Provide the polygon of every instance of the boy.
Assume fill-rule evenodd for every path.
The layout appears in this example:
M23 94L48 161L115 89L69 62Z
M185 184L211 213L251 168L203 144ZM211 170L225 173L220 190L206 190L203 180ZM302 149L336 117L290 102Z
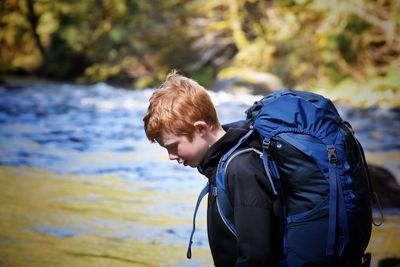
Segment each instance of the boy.
M170 160L175 160L179 163L195 168L209 179L209 183L214 185L217 166L222 155L235 145L239 139L247 133L249 126L245 123L239 126L222 127L219 122L215 108L206 90L195 81L172 72L158 90L153 93L147 112L143 120L146 134L149 140L158 143L167 150ZM258 153L244 153L234 158L230 163L227 170L227 186L228 196L233 207L234 219L237 232L236 236L226 227L219 213L215 196L208 194L207 225L209 243L215 266L273 266L273 262L277 257L277 252L281 248L279 238L278 223L273 215L272 196L272 190L267 180L262 161ZM261 144L256 136L248 139L243 147L250 147L262 150Z

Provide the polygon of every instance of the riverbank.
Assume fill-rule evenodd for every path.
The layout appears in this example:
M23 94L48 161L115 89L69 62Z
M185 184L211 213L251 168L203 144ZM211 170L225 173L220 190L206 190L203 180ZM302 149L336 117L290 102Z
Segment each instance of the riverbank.
M205 210L203 205L199 213L192 260L186 260L186 241L190 234L192 209L197 193L196 188L183 190L171 188L167 191L157 189L156 183L129 181L108 175L95 176L85 175L64 175L30 168L10 166L0 166L0 183L7 186L0 187L0 202L3 203L0 209L0 265L13 267L22 266L44 267L49 266L151 266L211 266L212 262L205 234ZM373 266L377 266L378 260L391 257L400 257L398 250L400 246L400 213L387 213L385 223L380 227L374 227L370 243L367 251L373 254Z

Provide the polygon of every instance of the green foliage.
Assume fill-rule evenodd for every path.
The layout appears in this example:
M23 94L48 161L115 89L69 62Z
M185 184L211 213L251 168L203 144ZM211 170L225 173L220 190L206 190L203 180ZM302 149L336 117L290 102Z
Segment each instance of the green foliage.
M0 5L0 72L21 71L62 79L71 79L82 82L113 82L138 88L153 86L159 83L171 69L176 68L182 73L193 77L205 85L211 85L216 77L227 68L247 69L251 71L273 73L281 79L285 86L303 89L331 88L335 92L346 89L350 80L357 89L377 87L386 92L392 90L383 85L391 83L393 69L398 70L400 49L400 2L388 0L334 0L330 1L310 0L267 1L253 0L208 1L204 0L183 1L179 0L86 0L3 0Z
M323 94L334 100L346 103L353 106L364 107L377 106L400 107L400 70L399 66L391 65L389 72L385 75L372 77L363 82L358 82L353 79L349 78L344 79L332 88L329 91L328 89L314 88L318 92Z
M215 76L214 70L210 67L204 67L193 73L191 76L194 79L203 86L205 86L207 87L211 85L210 82L211 81L215 79L214 74Z

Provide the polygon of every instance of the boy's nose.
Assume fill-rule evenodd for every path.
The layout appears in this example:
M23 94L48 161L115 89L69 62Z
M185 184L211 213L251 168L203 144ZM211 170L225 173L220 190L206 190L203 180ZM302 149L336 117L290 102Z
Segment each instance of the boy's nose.
M170 153L169 154L169 159L172 160L177 160L178 158L178 156L174 154Z

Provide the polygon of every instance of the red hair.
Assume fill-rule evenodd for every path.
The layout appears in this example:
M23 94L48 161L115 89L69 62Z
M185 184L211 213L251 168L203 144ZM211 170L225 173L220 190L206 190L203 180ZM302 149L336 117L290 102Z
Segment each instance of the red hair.
M199 121L205 121L213 130L220 126L215 108L205 88L200 85L195 81L186 77L177 74L176 71L172 71L167 77L165 81L152 95L149 102L149 106L146 114L143 119L145 132L148 139L152 142L156 142L160 137L163 131L164 132L180 136L186 136L191 142L195 131L194 122Z

